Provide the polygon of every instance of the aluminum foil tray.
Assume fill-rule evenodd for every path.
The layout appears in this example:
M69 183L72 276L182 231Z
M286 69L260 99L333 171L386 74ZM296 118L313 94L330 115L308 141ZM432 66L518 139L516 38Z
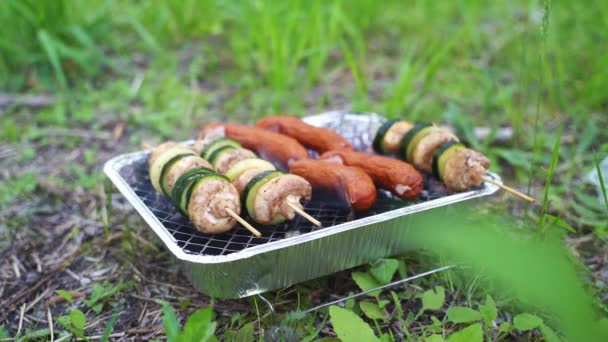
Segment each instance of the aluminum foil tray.
M179 262L194 286L206 294L221 298L233 298L244 297L283 287L360 265L382 257L401 254L409 249L407 236L409 229L424 229L424 215L446 215L451 204L490 195L499 190L495 185L489 184L469 192L451 194L446 191L442 184L430 177L426 179L425 191L418 200L408 202L396 199L380 189L377 202L368 212L355 213L338 205L335 200L313 193L313 198L304 209L322 223L322 228L316 227L301 217L279 225L267 226L258 225L246 217L264 235L257 239L241 226L221 235L208 235L196 231L185 217L180 215L167 198L155 192L151 185L147 170L147 159L149 152L141 151L118 156L105 163L104 171L118 189L133 206ZM359 150L368 150L372 140L372 134L383 122L382 118L374 114L358 114L339 112L330 112L303 118L309 124L331 128L344 136ZM489 175L500 181L498 175Z

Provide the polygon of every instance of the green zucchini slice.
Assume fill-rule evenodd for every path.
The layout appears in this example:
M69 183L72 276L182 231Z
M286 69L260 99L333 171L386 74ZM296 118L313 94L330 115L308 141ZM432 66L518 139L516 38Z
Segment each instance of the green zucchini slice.
M238 148L230 145L226 145L214 150L209 157L208 162L215 167L216 162L219 158L220 156L226 152L237 149Z
M229 169L224 175L232 182L240 176L246 170L255 168L261 171L272 171L277 169L272 164L264 160L257 158L253 158L249 159L245 159L238 162Z
M175 157L179 155L196 155L192 150L183 146L176 146L171 148L164 152L155 159L149 170L149 174L151 182L155 190L161 193L164 193L161 187L161 175L166 164L170 161Z
M372 146L375 152L379 154L386 154L382 147L384 139L385 136L388 131L397 121L398 120L393 119L385 122L379 127L373 140L373 142Z
M431 130L434 126L429 123L416 123L414 127L405 134L401 141L400 146L400 156L405 160L411 162L410 157L413 148L422 136L419 134Z
M247 184L243 193L244 194L243 198L245 199L245 206L250 217L259 223L255 216L255 200L259 190L263 185L267 183L272 179L280 176L284 174L284 173L280 171L268 170L270 171L265 171L257 175ZM276 216L270 224L278 224L286 219L281 215Z
M171 192L172 189L168 189L167 179L167 175L173 166L180 160L185 157L194 155L196 154L188 153L183 153L185 154L180 154L174 157L167 162L163 167L161 171L160 178L160 186L163 194L167 196L170 196Z
M439 179L443 181L443 176L445 172L445 164L453 152L464 148L466 147L456 140L450 140L442 145L433 155L432 165L433 175Z
M213 152L218 149L225 146L231 146L237 148L243 147L238 142L229 138L223 137L214 140L210 143L201 151L200 156L205 159L209 160Z
M193 185L195 184L197 180L208 175L217 175L214 171L205 167L196 167L186 172L177 180L176 184L171 193L171 198L173 203L184 216L188 216L187 211Z

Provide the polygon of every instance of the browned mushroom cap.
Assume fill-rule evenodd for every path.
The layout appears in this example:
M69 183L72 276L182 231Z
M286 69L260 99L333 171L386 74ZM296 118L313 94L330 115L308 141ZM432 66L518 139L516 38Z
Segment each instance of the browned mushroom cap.
M413 124L406 121L398 121L393 124L386 133L382 142L382 147L385 152L389 154L397 154L399 151L401 141L406 133L414 127Z
M484 177L490 165L489 159L482 154L474 150L466 148L463 148L451 154L446 162L443 177L444 184L451 190L456 191L466 191L473 187L481 185Z
M240 213L240 206L239 195L236 189L231 183L224 179L218 178L210 178L200 183L193 191L188 208L188 215L193 225L200 231L204 233L217 234L225 232L229 230L235 225L236 221L225 211L227 207L236 213Z
M172 141L168 141L157 146L151 151L151 154L148 160L148 166L151 167L156 159L162 154L169 149L178 145L176 142Z
M256 158L256 155L250 150L242 148L236 148L238 149L229 150L222 153L217 159L214 164L215 169L219 174L223 174L229 170L233 165L242 160L247 159Z
M281 215L290 220L294 218L295 213L288 203L301 207L300 199L310 199L312 192L311 184L303 178L292 174L286 174L272 179L267 183L261 186L254 201L254 208L256 221L263 224L270 223L277 215Z
M445 129L437 127L433 127L433 129L420 139L413 148L411 158L412 156L412 164L421 170L428 173L432 173L432 161L434 153L445 143L451 140L458 141L458 138L451 132Z

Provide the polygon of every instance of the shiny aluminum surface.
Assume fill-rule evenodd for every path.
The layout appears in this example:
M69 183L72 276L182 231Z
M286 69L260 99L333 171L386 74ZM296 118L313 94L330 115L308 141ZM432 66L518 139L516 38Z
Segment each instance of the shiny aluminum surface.
M424 229L424 216L449 214L451 204L493 194L498 188L490 183L476 190L463 193L449 194L441 184L430 177L426 178L426 189L419 200L406 202L396 199L380 189L377 202L367 213L354 213L338 205L336 201L324 195L313 194L313 199L304 207L307 212L322 222L323 227L319 228L300 217L279 225L267 226L254 225L264 234L261 238L254 237L244 228L239 226L227 233L219 235L204 234L195 230L186 218L182 217L167 198L155 192L150 183L147 170L147 157L149 152L141 151L118 156L107 162L103 170L118 189L134 207L182 265L185 272L195 287L210 295L223 298L243 297L282 287L363 264L378 258L403 253L408 250L407 233L410 229ZM303 118L308 123L333 129L344 136L359 150L368 150L375 131L384 120L373 114L352 114L338 111ZM500 181L498 175L490 175Z

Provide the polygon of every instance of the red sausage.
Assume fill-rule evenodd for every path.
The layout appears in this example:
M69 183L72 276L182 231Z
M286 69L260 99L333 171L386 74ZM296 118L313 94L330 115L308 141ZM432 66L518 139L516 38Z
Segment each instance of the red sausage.
M412 166L406 162L392 158L352 151L345 150L325 152L319 159L324 159L329 161L334 160L342 164L361 168L365 173L371 177L376 185L390 191L394 194L403 199L413 199L419 196L424 187L422 175Z
M353 210L360 211L368 210L374 203L376 199L376 188L371 178L361 169L323 161L310 159L301 159L290 164L290 172L304 178L311 183L312 187L317 189L328 190L338 194L347 202Z
M201 128L201 133L203 136L211 131L222 130L224 135L237 141L242 144L245 148L255 151L262 159L266 159L274 163L278 163L286 170L291 162L301 159L308 159L308 151L297 141L287 136L269 131L259 128L236 124L229 124L213 123Z
M296 140L306 147L321 153L332 150L336 150L345 149L352 150L351 144L343 137L330 129L313 126L306 123L297 117L291 116L268 116L258 121L255 126L284 134Z

